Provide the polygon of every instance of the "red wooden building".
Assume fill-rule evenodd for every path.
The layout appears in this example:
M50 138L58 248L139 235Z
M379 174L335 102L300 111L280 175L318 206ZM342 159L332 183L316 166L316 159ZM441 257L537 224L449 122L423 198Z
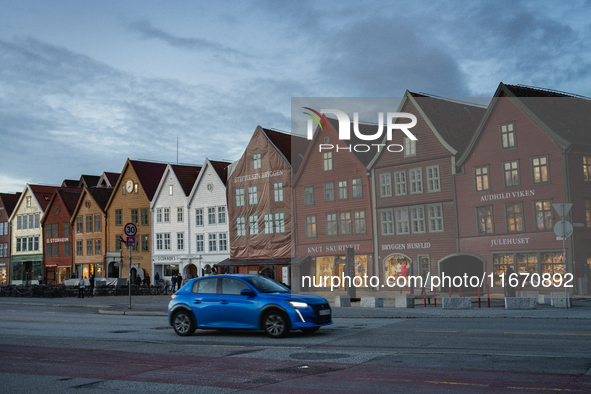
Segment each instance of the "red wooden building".
M9 219L20 198L21 193L0 193L0 286L7 286L10 282L11 250L11 228Z
M521 86L506 85L501 83L466 152L457 163L462 172L455 176L459 227L459 251L474 257L470 260L450 267L449 275L467 272L495 274L493 290L499 290L500 275L512 266L515 272L530 274L524 289L559 291L539 284L539 277L546 274L561 276L571 272L575 279L581 276L583 265L591 261L591 136L588 129L591 100L557 92ZM575 223L574 233L567 241L567 264L563 262L562 241L557 239L553 227L560 219L551 204L564 202L573 203L573 207L566 220Z

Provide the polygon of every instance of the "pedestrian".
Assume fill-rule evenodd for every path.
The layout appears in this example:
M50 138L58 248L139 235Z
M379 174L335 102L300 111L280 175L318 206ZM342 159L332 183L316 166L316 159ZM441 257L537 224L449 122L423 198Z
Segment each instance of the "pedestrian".
M85 282L84 277L81 277L79 281L79 291L78 298L84 298Z
M583 269L583 275L586 279L587 287L587 294L591 293L591 268L589 263L585 263Z
M135 282L135 283L137 287L141 287L142 281L141 277L138 275L136 275Z
M145 276L145 281L146 287L150 288L151 284L150 277L148 273L146 273Z
M157 286L159 285L159 281L160 279L159 274L157 271L155 274L155 280L154 284Z
M177 275L177 279L176 277L177 283L177 290L181 290L180 289L182 285L182 279L183 279L181 274L180 271Z
M515 273L513 269L513 266L508 266L505 277L505 288L504 286L505 293L505 297L516 297L515 288L509 284L512 282L510 280L512 274L514 276Z
M95 281L94 274L91 274L89 278L89 297L91 297L93 298L94 287Z
M41 275L39 275L38 278L39 285L42 285L43 283L43 276Z

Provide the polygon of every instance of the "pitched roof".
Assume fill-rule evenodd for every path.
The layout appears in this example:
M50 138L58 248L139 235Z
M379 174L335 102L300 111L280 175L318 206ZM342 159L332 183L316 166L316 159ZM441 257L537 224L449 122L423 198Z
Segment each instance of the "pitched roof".
M58 189L57 192L62 200L64 204L66 209L71 217L76 207L81 194L81 190L76 191L70 190Z
M228 167L233 163L229 162L219 161L209 160L210 163L224 184L225 186L227 182L228 172Z
M115 187L114 186L117 182L120 175L120 173L106 172L103 173L103 174L107 179L111 187Z
M94 187L96 188L87 189L88 192L93 198L103 212L105 211L105 208L114 189L111 187Z
M19 200L21 196L20 192L16 193L0 193L0 198L3 202L7 217L10 217Z
M93 187L97 186L98 183L101 177L102 176L90 175L81 175L79 182L77 187L81 187L80 188L85 186L89 187Z
M190 193L202 167L198 166L194 166L182 165L171 164L171 168L172 168L185 194L185 196L189 196Z
M62 182L61 187L74 187L72 188L78 187L79 181L80 180L76 180L66 179Z
M131 165L136 173L144 191L148 199L151 201L157 189L163 174L166 168L167 164L161 163L142 161L134 160L130 160Z
M56 190L60 188L56 186L36 185L28 185L30 189L34 195L40 206L40 207L44 213L48 204Z
M589 131L589 124L591 120L591 99L589 98L566 93L519 85L506 85L501 83L501 90L510 97L515 97L540 120L553 131L569 143L574 144L591 146L591 134Z
M372 160L376 155L376 150L371 149L366 152L358 152L353 149L353 152L359 161L366 167L367 167ZM375 134L378 126L374 125L359 123L359 132L362 134ZM362 140L357 137L355 133L351 133L351 139L345 141L349 146L359 144L368 144L368 141ZM338 132L339 128L339 124L338 119L333 118L326 116L324 117L331 123L334 128ZM351 127L353 127L353 122L351 122Z
M487 109L482 107L451 101L447 99L429 96L417 93L409 92L421 109L425 114L443 139L459 153L464 152L469 143Z
M294 175L301 163L302 159L299 155L292 160L292 145L297 146L298 152L305 152L307 148L301 148L302 145L307 146L308 142L306 138L277 131L264 128L259 126L262 131L266 134L269 139L283 155L292 167Z

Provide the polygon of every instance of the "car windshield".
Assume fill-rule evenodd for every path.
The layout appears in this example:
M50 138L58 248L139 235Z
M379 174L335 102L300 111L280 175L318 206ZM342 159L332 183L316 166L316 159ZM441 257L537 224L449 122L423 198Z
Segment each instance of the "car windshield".
M269 293L282 292L280 293L290 292L290 289L283 285L275 281L265 277L259 276L255 276L253 277L249 277L243 278L244 280L253 286L262 293Z

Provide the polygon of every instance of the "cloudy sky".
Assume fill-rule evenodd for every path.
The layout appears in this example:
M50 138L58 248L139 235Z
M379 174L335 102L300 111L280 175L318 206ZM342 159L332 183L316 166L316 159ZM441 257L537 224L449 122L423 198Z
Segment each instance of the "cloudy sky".
M238 160L257 125L289 131L291 97L401 97L406 89L450 97L484 97L492 95L500 82L536 86L591 96L591 3L587 1L455 1L373 2L351 1L294 2L280 1L58 1L0 0L0 192L22 191L26 183L60 184L63 179L78 179L82 173L100 175L103 171L120 172L127 158L176 162L178 137L180 163L202 163L205 158Z

